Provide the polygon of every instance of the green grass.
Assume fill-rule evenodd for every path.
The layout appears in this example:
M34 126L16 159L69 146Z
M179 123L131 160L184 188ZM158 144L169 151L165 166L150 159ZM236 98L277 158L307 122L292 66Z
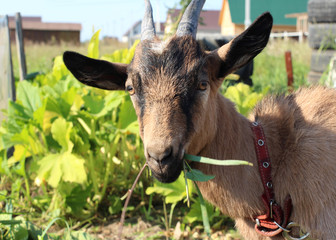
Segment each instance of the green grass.
M309 47L307 42L301 43L294 41L275 40L269 42L269 43L263 52L256 57L254 61L254 72L252 77L256 90L259 91L266 87L270 87L270 93L283 93L287 91L287 77L285 61L285 51L292 51L292 57L294 80L294 88L296 89L300 86L307 85L307 76L310 70L311 49Z

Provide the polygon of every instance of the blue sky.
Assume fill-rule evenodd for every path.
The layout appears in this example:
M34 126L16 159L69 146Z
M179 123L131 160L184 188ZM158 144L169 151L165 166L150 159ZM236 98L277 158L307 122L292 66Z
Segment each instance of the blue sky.
M82 23L81 41L87 40L91 37L93 29L97 30L101 28L101 36L115 36L120 38L135 22L141 19L144 11L144 0L1 0L0 15L13 15L17 12L21 12L21 16L41 16L43 22L67 22ZM175 6L180 0L151 0L155 22L158 18L162 21L165 21L167 9ZM222 2L222 0L208 0L205 4L204 9L211 10L220 10Z

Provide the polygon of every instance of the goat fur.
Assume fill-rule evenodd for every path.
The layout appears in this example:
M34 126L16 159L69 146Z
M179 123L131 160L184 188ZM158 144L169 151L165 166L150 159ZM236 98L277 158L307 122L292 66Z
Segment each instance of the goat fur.
M229 215L236 220L236 224L239 231L246 239L282 239L282 237L267 238L255 233L252 217L266 212L261 200L263 189L259 174L250 121L257 121L263 126L270 155L272 167L272 175L276 201L282 205L287 194L291 195L293 203L293 210L290 220L297 223L315 239L335 239L336 235L336 148L336 91L320 87L312 87L308 89L302 89L288 96L268 97L258 104L248 120L236 112L232 103L220 95L217 96L216 106L210 115L216 116L217 122L215 129L216 134L211 142L206 144L200 155L220 159L243 159L252 162L255 167L223 167L201 164L193 164L205 173L217 175L213 181L198 183L202 193L207 200L220 208L222 212ZM192 153L192 145L188 150Z

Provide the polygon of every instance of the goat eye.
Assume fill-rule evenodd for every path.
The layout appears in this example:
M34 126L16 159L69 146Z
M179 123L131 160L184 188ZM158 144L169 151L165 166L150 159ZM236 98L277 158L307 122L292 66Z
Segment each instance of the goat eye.
M135 92L135 88L134 90L133 86L129 85L127 86L126 87L126 91L128 91L130 95L133 95Z
M201 81L198 86L198 90L199 90L203 91L207 89L208 85L208 82L206 81Z

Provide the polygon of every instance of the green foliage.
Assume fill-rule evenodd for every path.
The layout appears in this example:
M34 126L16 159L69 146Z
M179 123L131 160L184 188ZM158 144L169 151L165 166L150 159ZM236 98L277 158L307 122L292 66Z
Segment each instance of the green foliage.
M187 195L186 191L184 177L182 173L177 180L175 182L168 184L161 183L157 181L155 181L153 186L146 189L146 194L151 195L149 194L156 193L162 195L164 198L166 203L176 203L185 199L186 199ZM190 182L189 185L191 185Z
M88 50L88 57L93 58L97 58L95 59L99 58L99 38L100 30L98 30L92 37L89 43Z
M261 100L263 96L267 93L268 89L269 88L264 88L263 92L261 93L253 92L251 88L249 86L242 83L232 86L228 87L225 93L224 92L224 96L234 102L238 111L242 114L246 116L259 100Z
M39 221L64 216L78 220L88 219L94 215L101 204L110 202L110 213L119 214L121 210L121 202L120 198L131 184L132 178L139 170L145 160L143 155L135 113L128 95L123 92L109 92L84 86L75 79L69 72L62 61L62 56L55 57L53 69L49 73L37 75L33 82L24 81L17 83L17 101L9 103L9 107L7 112L8 118L2 122L0 130L0 160L1 186L6 186L10 198L15 199L12 204L22 211L31 212L33 218L39 218ZM119 50L108 56L102 57L117 62L129 63L133 57L135 46L130 49ZM99 31L93 35L89 44L88 55L99 59ZM6 153L11 147L14 151L13 155L8 158ZM148 180L143 179L142 186L148 186ZM142 193L137 192L139 199Z

